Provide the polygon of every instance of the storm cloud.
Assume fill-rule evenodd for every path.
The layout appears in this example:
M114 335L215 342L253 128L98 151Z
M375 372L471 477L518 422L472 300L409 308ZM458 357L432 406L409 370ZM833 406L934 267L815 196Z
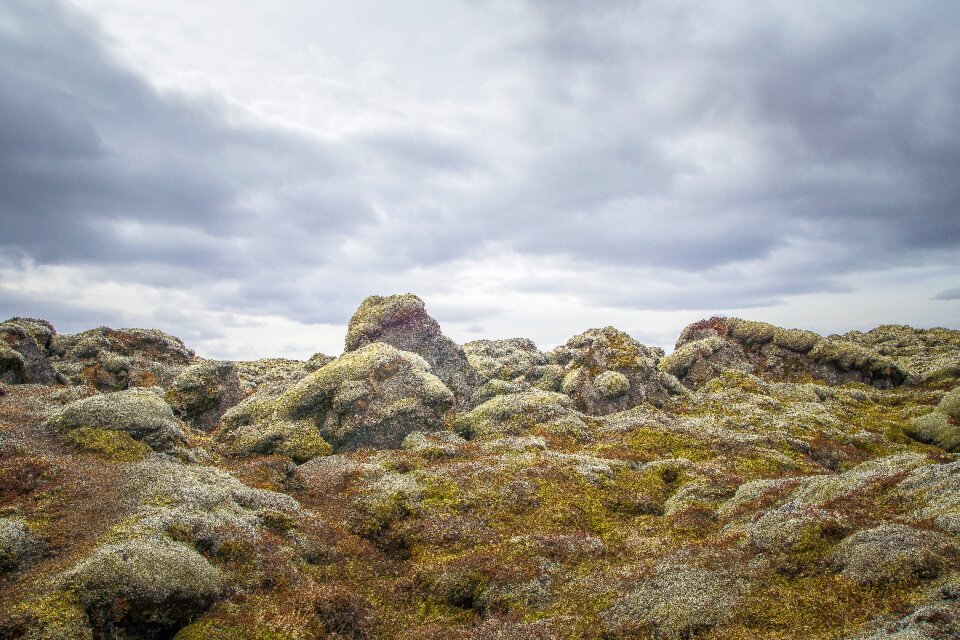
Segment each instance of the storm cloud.
M948 1L818 2L561 2L506 0L404 3L252 2L243 14L218 1L196 8L186 2L10 0L0 10L0 313L45 315L69 331L114 314L183 334L217 356L226 330L270 318L338 331L364 295L412 290L465 335L513 318L519 332L546 343L585 328L573 320L607 324L601 313L662 312L672 331L679 310L697 313L776 308L802 296L853 296L888 270L933 269L923 300L939 299L939 316L899 315L893 296L889 314L862 322L959 323L956 288L960 275L960 6ZM547 298L579 310L546 326L532 309ZM252 357L268 348L254 339L237 353ZM319 347L307 343L287 350L303 356ZM842 327L824 308L823 328ZM220 10L231 22L210 20Z

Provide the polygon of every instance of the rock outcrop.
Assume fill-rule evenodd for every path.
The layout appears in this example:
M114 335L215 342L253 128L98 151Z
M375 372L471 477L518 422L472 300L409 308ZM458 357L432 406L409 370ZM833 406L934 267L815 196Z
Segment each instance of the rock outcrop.
M388 344L398 349L418 354L428 363L431 372L435 375L452 391L460 403L470 398L481 381L475 369L471 366L463 349L443 334L438 323L426 311L423 301L413 294L383 296L372 296L365 299L350 320L345 343L345 352L351 352L371 343L378 342Z
M173 382L165 397L176 413L194 427L204 431L210 431L216 427L224 413L243 399L237 368L234 363L209 360L189 366Z
M557 348L550 354L551 360L564 368L562 391L573 399L576 408L587 413L601 415L621 411L645 403L660 405L673 395L683 391L676 379L656 367L663 354L661 350L644 346L627 334L612 327L592 329L568 340L565 345Z
M769 324L732 318L715 317L686 326L678 339L675 352L660 362L661 369L675 376L689 388L696 388L727 370L738 370L769 379L801 382L810 379L819 380L831 385L858 382L881 388L890 388L904 384L909 373L897 363L868 346L837 337L823 337L810 331L780 328Z
M20 317L10 319L0 324L0 382L15 383L26 383L52 385L59 381L57 373L49 361L50 350L56 331L48 321Z

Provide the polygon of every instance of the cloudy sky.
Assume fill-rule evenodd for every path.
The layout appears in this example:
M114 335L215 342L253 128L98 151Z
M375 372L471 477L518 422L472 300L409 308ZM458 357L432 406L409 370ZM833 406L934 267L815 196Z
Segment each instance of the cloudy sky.
M564 0L4 0L0 5L0 315L46 316L64 333L101 325L158 327L182 337L203 356L236 358L340 352L349 315L366 295L415 291L455 340L527 336L546 349L591 326L615 325L649 344L670 347L684 324L716 313L735 315L830 333L892 322L960 327L960 4L954 0L784 1Z

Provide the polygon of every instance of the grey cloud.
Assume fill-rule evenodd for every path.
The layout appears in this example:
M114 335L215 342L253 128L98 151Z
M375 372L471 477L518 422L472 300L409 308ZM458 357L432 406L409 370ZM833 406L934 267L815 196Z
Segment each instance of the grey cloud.
M939 300L960 300L960 287L958 287L938 292L932 299Z

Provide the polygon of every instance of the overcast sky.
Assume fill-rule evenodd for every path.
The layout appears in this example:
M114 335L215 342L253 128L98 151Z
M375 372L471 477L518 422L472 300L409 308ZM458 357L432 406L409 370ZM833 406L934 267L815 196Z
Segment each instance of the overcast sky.
M960 7L956 0L779 1L423 0L2 0L0 15L0 315L45 316L65 333L101 325L158 327L183 338L202 356L236 358L340 352L349 315L366 295L414 291L455 340L528 336L546 349L592 326L613 325L669 350L684 324L715 314L736 315L831 333L892 322L960 328Z

